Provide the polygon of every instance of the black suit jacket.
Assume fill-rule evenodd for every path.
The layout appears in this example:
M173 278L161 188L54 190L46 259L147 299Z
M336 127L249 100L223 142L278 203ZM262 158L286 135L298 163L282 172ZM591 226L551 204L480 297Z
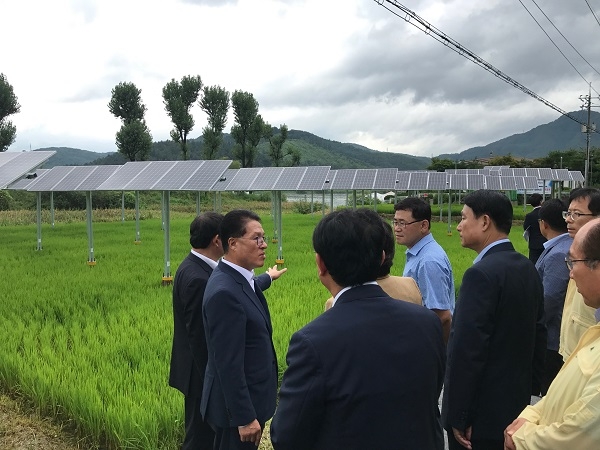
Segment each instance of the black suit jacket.
M220 261L207 283L203 304L203 314L208 352L208 361L200 409L204 418L209 424L221 428L227 428L247 425L255 419L264 424L274 414L277 388L277 363L275 351L272 341L272 326L268 307L259 285L254 292L244 277L235 269Z
M485 439L502 440L504 430L530 402L530 394L538 394L546 346L546 330L543 320L543 288L535 267L527 258L515 251L511 243L501 243L491 248L482 259L465 272L456 305L448 347L448 357L443 399L442 416L445 428L450 432L452 427L465 431L471 425L473 439Z
M177 269L173 286L173 307L174 329L170 368L169 385L179 390L186 396L200 397L202 392L205 371L208 357L202 313L202 300L208 280L212 272L212 268L200 258L190 252ZM271 281L270 276L266 273L256 277L263 290L269 288Z
M392 299L378 285L362 285L343 293L334 306L292 336L287 356L288 367L283 378L277 410L271 425L271 438L275 450L375 449L380 450L443 450L444 444L438 406L438 401L443 381L445 358L445 348L440 320L435 314L421 306Z
M538 221L539 217L539 207L533 209L530 213L526 214L525 219L523 225L524 230L528 230L529 234L528 249L543 250L543 243L548 240L541 234Z

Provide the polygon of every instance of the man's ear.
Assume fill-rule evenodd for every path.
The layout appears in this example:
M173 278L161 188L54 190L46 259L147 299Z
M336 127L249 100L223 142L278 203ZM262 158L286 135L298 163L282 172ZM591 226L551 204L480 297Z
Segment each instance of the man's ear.
M326 267L324 262L320 255L317 252L315 258L319 276L323 276L327 274L328 272L327 267Z

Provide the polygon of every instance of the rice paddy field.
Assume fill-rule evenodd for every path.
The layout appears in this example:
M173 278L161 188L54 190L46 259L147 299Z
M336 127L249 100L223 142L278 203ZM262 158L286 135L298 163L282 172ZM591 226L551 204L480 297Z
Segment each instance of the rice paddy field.
M130 215L123 223L118 215L111 221L95 221L93 226L95 266L87 266L88 238L84 219L67 220L57 214L56 225L42 224L43 250L36 250L37 227L32 223L0 226L0 262L3 278L0 294L0 387L29 401L43 414L49 414L74 429L86 442L85 448L167 450L178 449L183 433L183 403L181 394L167 385L172 333L172 287L161 284L164 265L164 234L159 216L146 215L140 223L141 244L135 245L135 224ZM283 217L283 254L287 271L266 293L273 321L275 347L278 353L280 373L285 369L285 356L290 335L322 312L324 301L330 296L317 278L311 241L312 232L321 215L305 215L286 213ZM446 250L453 265L457 290L463 274L476 256L474 252L461 248L455 222L449 237L446 223L433 223L433 235ZM172 275L189 251L189 226L194 214L171 215L170 237ZM510 239L524 255L527 251L520 226L514 226ZM399 247L392 273L400 275L404 262L404 249ZM263 211L263 225L267 235L272 235L272 219ZM276 247L269 245L267 264L275 264ZM15 223L13 218L3 223Z

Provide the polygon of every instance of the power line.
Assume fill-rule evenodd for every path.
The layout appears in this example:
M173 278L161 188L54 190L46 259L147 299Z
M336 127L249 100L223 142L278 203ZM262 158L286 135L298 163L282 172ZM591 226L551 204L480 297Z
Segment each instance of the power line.
M588 1L589 0L585 0L585 1L597 22L600 27L600 21L593 10Z
M571 66L588 85L590 85L590 83L578 70L549 35L542 26L525 5L522 0L518 0L524 8L552 43ZM600 76L600 72L593 67L570 42L564 35L555 25L549 17L545 13L536 2L535 0L531 0L540 11L546 18L555 29L579 56ZM596 93L600 95L596 90L592 88Z
M395 0L373 0L378 4L393 14L427 34L453 51L473 62L507 83L548 106L561 114L582 125L588 125L575 117L534 92L498 69L438 29L409 9ZM385 3L390 3L404 13L404 15L399 14L385 5Z

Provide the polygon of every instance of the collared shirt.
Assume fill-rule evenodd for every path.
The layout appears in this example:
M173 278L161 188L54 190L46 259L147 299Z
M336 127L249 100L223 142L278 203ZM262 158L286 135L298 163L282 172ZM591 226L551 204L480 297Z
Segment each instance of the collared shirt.
M338 292L338 293L333 299L331 307L335 306L335 304L340 296L345 292L357 286L373 284L377 285L377 282L375 281L371 281L373 282L368 282L358 285L345 287Z
M491 243L482 250L478 255L473 262L473 264L475 264L480 261L491 248L502 243L508 243L511 241L507 238L503 239L501 239Z
M586 305L581 294L578 290L574 280L570 279L567 288L561 322L560 341L559 352L565 361L571 354L577 345L584 332L590 327L596 324L595 309Z
M572 449L590 449L597 448L600 441L600 325L595 325L585 332L574 351L552 383L546 396L533 406L527 406L518 417L529 420L514 433L513 438L517 450L533 450L567 448Z
M433 236L429 233L418 241L414 246L406 250L406 262L402 276L410 276L416 281L423 298L423 305L430 309L449 310L453 315L455 303L455 291L453 274L450 262L443 248L434 240Z
M221 261L226 264L233 268L241 274L248 282L250 286L253 290L255 290L254 281L254 271L250 271L225 259L226 258L222 258Z
M210 268L214 270L217 266L217 261L215 261L199 253L192 249L191 252L193 254L209 265Z

